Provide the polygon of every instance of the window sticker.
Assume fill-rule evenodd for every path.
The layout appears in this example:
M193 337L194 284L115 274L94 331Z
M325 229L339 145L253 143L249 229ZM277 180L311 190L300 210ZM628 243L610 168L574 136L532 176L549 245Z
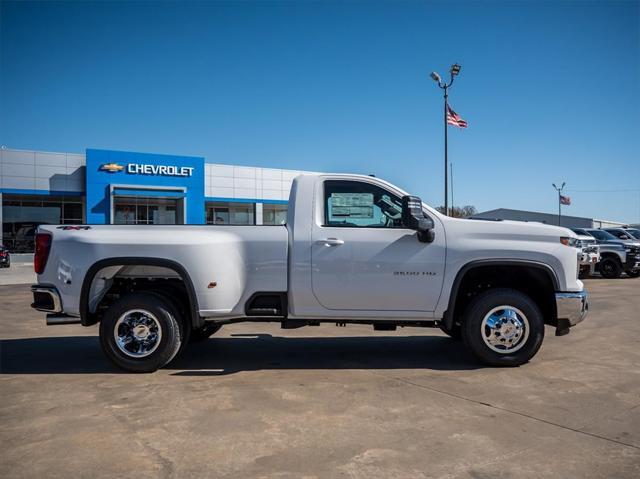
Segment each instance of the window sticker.
M330 198L331 212L331 216L336 217L365 218L373 218L373 193L332 193Z

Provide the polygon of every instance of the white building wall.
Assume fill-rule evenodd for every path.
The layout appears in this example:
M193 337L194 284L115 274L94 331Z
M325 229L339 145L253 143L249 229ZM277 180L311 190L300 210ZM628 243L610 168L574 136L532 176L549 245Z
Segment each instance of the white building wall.
M300 174L305 172L301 171L214 164L206 163L205 168L205 195L209 200L213 198L263 200L271 200L284 201L288 199L293 179Z
M0 152L0 188L5 192L12 192L9 190L22 190L39 192L60 191L82 193L85 187L85 156L79 154L57 153L3 149Z
M626 227L627 225L626 223L616 222L617 221L604 220L594 219L593 222L593 227L596 228L613 228Z

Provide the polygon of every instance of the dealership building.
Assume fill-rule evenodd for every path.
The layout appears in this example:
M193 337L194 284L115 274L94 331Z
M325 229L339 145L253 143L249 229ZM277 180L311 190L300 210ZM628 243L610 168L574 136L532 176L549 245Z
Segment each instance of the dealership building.
M201 157L181 156L89 149L84 154L29 151L2 148L0 152L0 219L2 223L2 235L0 242L13 251L32 251L35 228L40 224L232 224L240 225L281 224L285 219L289 193L293 179L302 171L214 164Z
M557 213L554 214L504 208L500 208L475 214L472 218L477 219L508 220L530 222L537 222L552 225L558 225L559 218ZM593 218L572 216L562 214L560 217L560 225L569 228L608 228L626 226L626 224L615 221L605 220Z

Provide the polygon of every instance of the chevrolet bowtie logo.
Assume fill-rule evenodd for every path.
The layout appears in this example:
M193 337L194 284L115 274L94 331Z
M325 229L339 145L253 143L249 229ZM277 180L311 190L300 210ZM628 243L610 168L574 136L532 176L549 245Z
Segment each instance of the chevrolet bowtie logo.
M114 163L108 163L100 166L100 170L106 171L112 173L118 172L124 170L124 166Z

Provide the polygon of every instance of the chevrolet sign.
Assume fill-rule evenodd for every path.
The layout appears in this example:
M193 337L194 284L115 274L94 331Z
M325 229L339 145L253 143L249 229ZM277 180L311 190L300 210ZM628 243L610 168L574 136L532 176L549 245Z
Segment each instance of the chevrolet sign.
M100 170L105 171L112 173L118 172L124 170L124 166L114 163L107 163L100 166Z
M159 176L176 176L191 177L194 169L193 167L184 167L161 165L140 164L132 163L127 164L127 173L132 174L161 175Z
M192 167L181 167L169 165L158 165L144 164L130 163L126 165L126 172L129 174L142 174L147 175L170 176L188 177L192 176L194 168ZM109 163L101 165L100 170L101 170L113 173L125 170L124 166L114 163Z

